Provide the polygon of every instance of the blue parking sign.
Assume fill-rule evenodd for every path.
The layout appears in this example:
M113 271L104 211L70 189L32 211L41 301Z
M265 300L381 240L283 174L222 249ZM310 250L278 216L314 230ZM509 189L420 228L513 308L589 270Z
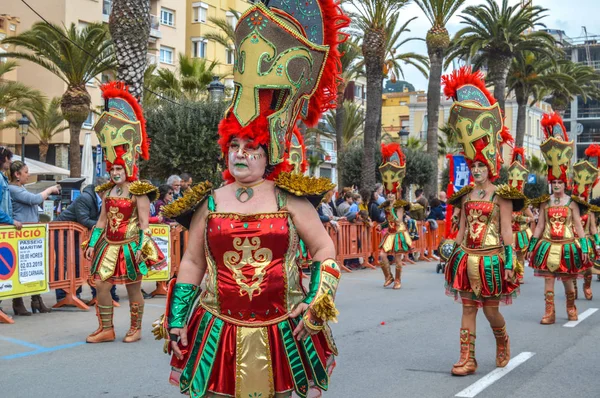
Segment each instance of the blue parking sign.
M532 184L536 184L537 182L537 175L532 173L528 175L527 183Z

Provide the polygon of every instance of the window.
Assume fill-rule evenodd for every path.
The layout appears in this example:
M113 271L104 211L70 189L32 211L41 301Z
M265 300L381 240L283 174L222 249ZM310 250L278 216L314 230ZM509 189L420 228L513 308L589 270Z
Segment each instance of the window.
M103 15L108 16L110 15L112 7L112 0L103 0L103 4L102 11Z
M94 87L95 85L95 78L93 77L89 79L86 83L87 86Z
M207 50L208 42L206 39L200 38L193 38L192 41L192 56L195 58L206 58L207 54Z
M226 63L229 65L231 65L235 63L235 49L226 49Z
M234 79L232 78L225 78L224 80L224 84L226 87L227 88L234 88Z
M165 8L161 8L160 21L161 24L164 25L171 26L171 27L175 26L175 15L174 11Z
M228 11L226 13L226 19L228 26L229 24L234 30L237 24L238 20L234 14L232 12Z
M330 168L321 167L319 171L319 173L320 177L325 178L327 178L331 180L332 176L332 169Z
M4 108L0 108L0 121L4 121L6 118L6 112Z
M163 63L169 64L173 64L173 57L174 49L169 47L161 46L160 49L160 62Z
M88 24L90 23L83 21L79 20L78 23L77 28L79 32L81 32L90 25Z
M320 143L323 149L324 149L328 152L330 152L330 153L334 151L334 146L333 141L332 141L321 139Z
M102 73L101 78L102 85L103 84L108 83L111 79L110 75L106 73Z
M193 12L193 22L199 22L206 23L207 19L208 9L208 5L204 3L200 2L197 2L192 4Z
M90 112L88 115L87 119L84 122L82 126L82 127L86 129L90 129L93 127L94 121L94 116L93 112Z

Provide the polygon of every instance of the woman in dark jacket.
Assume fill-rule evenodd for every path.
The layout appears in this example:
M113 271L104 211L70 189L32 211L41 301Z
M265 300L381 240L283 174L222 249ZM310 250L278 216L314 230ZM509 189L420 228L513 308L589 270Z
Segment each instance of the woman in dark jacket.
M431 219L441 221L441 220L445 220L446 216L444 208L440 200L436 198L433 198L430 203L430 207L431 207L429 215L428 214L427 219Z
M378 195L376 190L372 190L370 195L370 199L368 205L369 218L374 222L381 223L385 222L385 214L382 209L379 208L377 202Z

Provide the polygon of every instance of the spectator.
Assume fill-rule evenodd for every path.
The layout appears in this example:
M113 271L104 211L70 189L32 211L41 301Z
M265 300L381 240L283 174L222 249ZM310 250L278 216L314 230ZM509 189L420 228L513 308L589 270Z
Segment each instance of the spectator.
M339 204L338 203L337 209L338 207L338 215L341 217L346 217L350 212L350 208L353 203L354 199L354 195L351 191L347 191L344 195L344 201Z
M174 191L170 185L164 184L159 186L159 198L155 201L154 205L155 213L150 215L161 218L161 213L163 206L167 205L173 201ZM167 224L171 224L175 221L167 218L162 218L162 222Z
M445 211L447 207L447 195L445 191L440 191L438 197L444 210Z
M332 210L334 215L337 216L338 216L337 204L337 199L339 195L339 193L336 188L335 190L332 191L332 193L331 198L328 203Z
M442 205L440 200L436 198L434 198L431 202L431 209L429 214L427 217L428 221L429 219L438 220L445 220L446 215L445 214L446 212Z
M368 204L370 200L370 196L371 192L367 189L361 189L359 192L361 200L360 199L359 207L359 211L360 211L364 210L368 212Z
M427 209L429 205L428 201L423 194L423 189L420 188L415 191L415 202L419 204L427 211Z
M193 179L191 175L188 173L184 173L180 175L181 183L181 195L182 195L189 189L190 189L193 183Z
M337 221L345 219L346 218L335 216L331 207L329 203L333 194L333 189L325 195L324 199L319 206L317 210L321 221L325 223L329 222L337 231L338 227Z
M370 198L368 205L368 210L369 218L373 221L379 223L385 223L386 219L384 211L378 207L378 198L380 197L377 192L377 190L372 190Z
M167 185L171 186L173 189L174 194L173 195L173 200L177 200L178 199L182 196L181 187L182 186L180 177L176 175L171 175L167 180Z
M350 207L350 213L352 213L357 214L360 209L359 207L362 203L362 198L360 194L356 193L354 193L353 196L353 202Z
M95 185L87 185L82 191L80 196L75 199L68 208L62 211L56 219L56 221L69 221L78 223L91 230L98 220L102 204L102 198L95 190ZM79 250L75 250L76 278L80 276L80 263ZM66 295L63 289L57 289L55 292L57 301L62 300ZM116 284L111 289L111 295L114 301L119 302L119 298L116 292ZM107 182L106 178L99 177L96 181L96 186L100 186ZM79 233L75 232L75 246L79 248L80 240ZM65 267L68 260L66 247L67 243L65 238ZM58 254L58 236L55 237L55 250ZM96 291L94 287L91 287L92 297L96 298ZM58 278L58 268L55 268L55 278ZM79 296L82 288L78 288L77 295Z
M11 162L10 169L10 176L11 182L9 189L12 202L13 218L22 223L27 222L34 223L39 222L39 214L38 207L52 194L60 194L60 185L54 185L38 194L29 193L24 186L27 182L29 177L28 166L24 163L20 161ZM31 307L33 312L47 313L52 311L46 307L40 295L31 295ZM15 315L21 315L28 316L32 314L24 307L23 298L13 299L13 308Z
M375 188L377 195L376 202L377 200L377 205L380 205L384 203L385 201L385 197L383 193L383 185L380 183L376 183Z
M352 188L350 187L344 187L341 193L338 192L338 195L335 202L336 208L345 201L345 197L346 193L352 192ZM339 209L338 212L338 216L342 216L339 213Z

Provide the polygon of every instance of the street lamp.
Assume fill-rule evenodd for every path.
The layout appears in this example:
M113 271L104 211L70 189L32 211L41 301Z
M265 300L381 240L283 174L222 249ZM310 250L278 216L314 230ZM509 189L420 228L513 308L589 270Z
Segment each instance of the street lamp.
M400 136L401 144L401 145L405 147L406 146L408 142L409 132L403 125L402 127L398 134Z
M225 85L220 82L218 76L213 76L213 81L208 85L207 89L209 92L209 94L211 102L220 102L222 99L224 95L225 89Z
M21 154L22 162L25 163L25 139L28 133L28 129L31 122L25 114L22 114L22 116L17 122L19 126L19 133L21 137Z

